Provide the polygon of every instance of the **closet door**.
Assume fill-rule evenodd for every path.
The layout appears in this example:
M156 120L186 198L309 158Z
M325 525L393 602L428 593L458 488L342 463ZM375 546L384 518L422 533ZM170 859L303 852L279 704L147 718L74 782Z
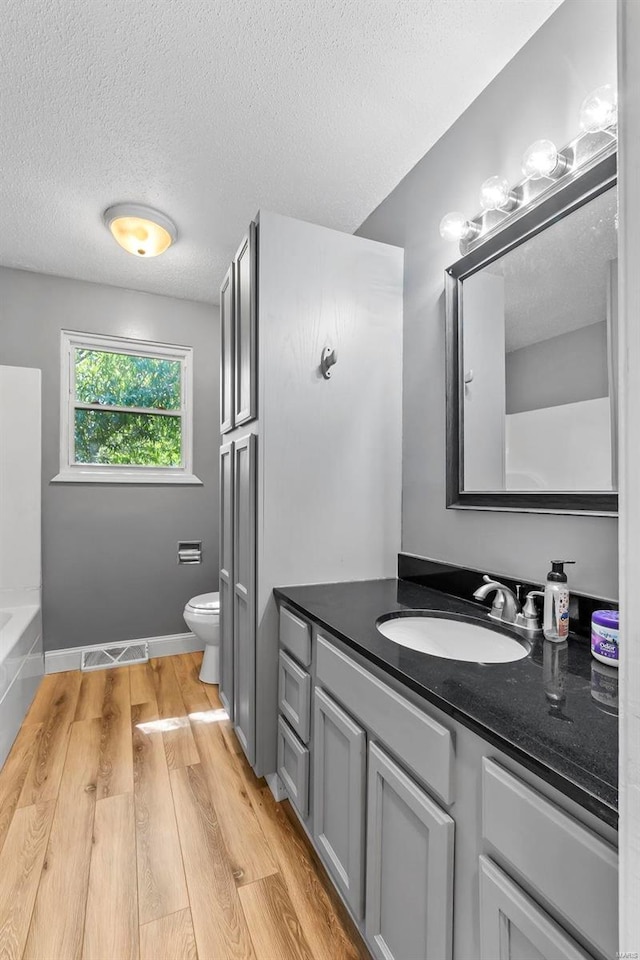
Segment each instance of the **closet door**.
M220 698L231 719L233 719L234 700L233 597L234 574L233 561L233 503L234 443L230 442L220 446L220 516L219 529L220 533L219 578L220 614Z
M235 425L239 426L256 418L257 412L257 282L256 259L256 225L252 222L247 234L243 240L233 261L234 277L234 333L235 355L235 407L234 411Z
M235 406L234 389L234 369L235 365L234 346L234 310L233 281L234 269L231 265L220 288L220 325L221 331L220 374L220 427L222 435L234 428L234 410Z
M256 569L256 493L257 461L256 457L257 437L251 434L235 442L233 488L234 492L233 601L234 669L234 722L237 735L249 762L253 765L255 761L255 714L256 614L255 591Z

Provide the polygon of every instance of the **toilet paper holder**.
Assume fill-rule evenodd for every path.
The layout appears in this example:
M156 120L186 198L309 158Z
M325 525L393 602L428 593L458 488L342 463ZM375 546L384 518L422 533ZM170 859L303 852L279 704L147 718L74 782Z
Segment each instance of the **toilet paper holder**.
M180 541L177 545L177 560L178 564L200 564L202 561L202 541Z

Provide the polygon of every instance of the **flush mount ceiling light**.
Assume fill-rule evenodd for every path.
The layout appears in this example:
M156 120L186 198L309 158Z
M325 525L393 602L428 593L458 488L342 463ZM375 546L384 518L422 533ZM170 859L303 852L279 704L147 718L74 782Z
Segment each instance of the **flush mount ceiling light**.
M165 215L159 211L141 204L123 203L109 207L103 214L103 220L118 244L129 253L141 257L154 257L166 251L177 239L177 230L175 224Z

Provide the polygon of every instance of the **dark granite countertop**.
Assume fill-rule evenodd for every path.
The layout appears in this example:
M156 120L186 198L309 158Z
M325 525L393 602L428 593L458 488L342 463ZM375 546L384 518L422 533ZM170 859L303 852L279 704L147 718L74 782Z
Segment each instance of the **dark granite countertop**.
M486 607L408 581L393 579L278 588L274 595L320 625L378 667L506 753L610 825L617 828L617 678L612 668L601 669L584 638L571 635L567 644L553 644L536 639L528 657L511 663L479 664L434 657L395 644L377 631L376 622L384 614L418 608L477 618L485 626L506 632L489 619Z

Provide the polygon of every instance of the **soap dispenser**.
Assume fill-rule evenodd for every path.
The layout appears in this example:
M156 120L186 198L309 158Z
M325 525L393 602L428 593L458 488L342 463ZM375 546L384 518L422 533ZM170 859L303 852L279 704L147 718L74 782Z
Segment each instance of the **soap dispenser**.
M576 563L573 561L552 561L552 567L547 576L544 594L544 604L543 631L545 639L554 642L561 642L567 640L569 629L569 591L567 583L567 576L564 570L564 565Z

